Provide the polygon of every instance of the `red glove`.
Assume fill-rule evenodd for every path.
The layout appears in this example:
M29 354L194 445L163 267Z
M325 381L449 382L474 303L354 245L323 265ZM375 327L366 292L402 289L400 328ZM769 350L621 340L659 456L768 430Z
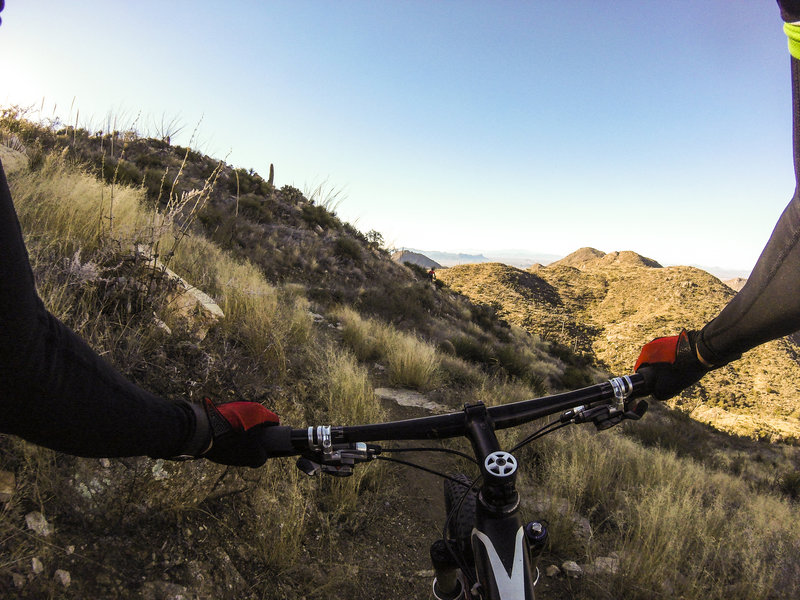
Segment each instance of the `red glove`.
M266 428L279 424L279 417L260 404L253 402L234 402L216 406L210 399L205 399L205 410L208 417L212 435L211 447L202 456L220 464L239 466L261 467L270 455L263 442L263 434Z
M642 349L634 369L638 372L640 368L645 367L643 374L652 388L652 395L659 400L666 400L676 395L702 378L711 369L699 361L694 341L698 332L688 332L684 329L676 336L657 338L645 345Z

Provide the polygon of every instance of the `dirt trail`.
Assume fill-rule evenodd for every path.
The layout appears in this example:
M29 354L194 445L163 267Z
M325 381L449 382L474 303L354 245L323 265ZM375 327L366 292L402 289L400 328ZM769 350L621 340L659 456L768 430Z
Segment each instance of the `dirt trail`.
M358 532L352 540L352 564L360 565L337 596L358 600L432 599L433 572L430 565L429 550L431 543L440 536L444 520L443 484L441 478L413 468L388 465L386 486L394 492L385 502L385 506L367 530ZM455 410L431 402L420 394L399 394L404 390L380 390L388 420L410 419ZM469 467L462 461L446 454L430 453L402 453L401 458L441 472L451 473ZM574 598L576 591L569 581L542 578L537 588L537 596L551 600ZM392 447L436 445L432 443L410 442L406 443L391 443ZM402 405L389 397L398 396ZM465 440L463 450L467 451L468 444ZM326 594L319 597L334 597Z
M440 536L444 517L444 507L441 478L410 467L389 465L386 471L388 476L387 487L393 491L369 531L361 532L353 550L362 554L354 559L360 566L357 587L349 597L354 599L375 600L405 598L432 598L431 589L433 576L429 556L430 544ZM438 471L451 472L460 466L450 458L437 453L405 453L395 456ZM409 419L430 415L430 409L411 405L403 406L391 400L384 400L383 404L389 420ZM414 442L385 444L392 447L428 445Z

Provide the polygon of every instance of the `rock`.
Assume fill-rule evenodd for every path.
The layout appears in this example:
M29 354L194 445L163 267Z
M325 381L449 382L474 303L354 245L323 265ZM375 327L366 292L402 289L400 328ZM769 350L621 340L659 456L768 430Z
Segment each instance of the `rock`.
M565 575L570 578L579 578L583 573L583 569L574 561L566 561L562 564L561 568Z
M28 513L25 517L27 527L32 530L38 535L46 537L52 533L52 528L45 518L43 514L37 511Z
M160 481L166 479L170 477L170 473L164 469L164 459L157 459L153 465L151 470L153 477L156 481Z
M545 571L545 575L548 577L556 577L560 575L561 574L561 570L558 566L554 565L550 565L546 567Z
M619 559L609 556L607 557L597 557L593 563L597 573L602 574L617 574L619 571Z
M33 557L31 561L31 569L34 574L40 574L44 571L44 567L41 561L38 557Z
M397 388L377 388L374 393L380 398L384 400L392 400L401 406L421 408L436 413L445 413L450 411L450 409L438 403L428 399L426 396L413 390Z
M224 313L217 303L209 296L169 269L153 256L147 246L139 245L136 251L146 259L152 261L153 270L160 272L176 284L176 290L167 297L167 303L178 318L184 318L193 325L193 334L198 341L202 341L206 336L210 328L224 317Z
M26 582L26 578L22 575L18 573L12 573L12 578L13 584L16 588L20 589L25 586Z
M579 515L575 514L571 516L574 523L573 531L576 537L585 543L589 541L592 537L593 533L591 525L588 519Z
M15 485L15 476L13 472L7 471L0 471L0 502L9 502L13 496Z
M71 577L69 572L65 570L59 569L55 571L54 578L56 582L60 584L64 587L68 587L71 583Z

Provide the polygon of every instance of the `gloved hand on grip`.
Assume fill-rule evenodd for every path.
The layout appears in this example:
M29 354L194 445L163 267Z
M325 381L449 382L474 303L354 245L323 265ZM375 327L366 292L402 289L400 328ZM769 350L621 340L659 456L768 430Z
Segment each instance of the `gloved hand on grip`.
M235 402L218 405L205 398L204 407L211 430L211 447L200 456L216 463L237 466L245 466L256 468L262 466L270 455L267 450L262 438L264 431L268 428L279 424L279 417L260 404L253 402Z
M694 341L698 332L684 330L678 335L674 336L657 338L646 344L642 349L634 369L637 373L643 367L647 367L645 377L652 387L652 395L659 400L666 400L676 395L699 380L712 369L699 360Z

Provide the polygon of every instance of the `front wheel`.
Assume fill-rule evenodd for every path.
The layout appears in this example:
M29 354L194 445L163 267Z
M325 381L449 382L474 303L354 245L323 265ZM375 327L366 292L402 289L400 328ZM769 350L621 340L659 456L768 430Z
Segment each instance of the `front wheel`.
M477 491L471 487L473 482L467 475L459 473L452 476L454 480L448 479L444 480L444 493L447 529L448 537L454 541L462 559L471 565L473 561L471 545L471 535L475 523L477 496Z

